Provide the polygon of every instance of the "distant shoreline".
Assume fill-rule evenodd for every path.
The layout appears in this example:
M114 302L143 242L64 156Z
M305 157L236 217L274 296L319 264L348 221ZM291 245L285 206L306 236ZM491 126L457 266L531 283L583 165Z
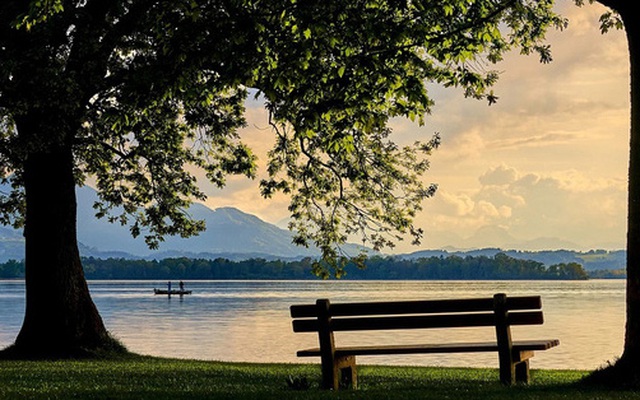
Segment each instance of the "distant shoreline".
M353 265L346 265L346 275L341 280L479 280L586 280L591 278L600 279L622 279L626 277L623 270L603 270L586 272L581 265L575 262L561 263L549 266L537 261L518 259L499 252L494 256L433 256L408 260L396 257L386 257L374 256L366 260L366 269L360 269ZM240 261L233 261L223 258L218 258L213 260L183 257L158 260L133 260L121 258L106 258L82 257L85 275L88 280L287 280L317 280L312 271L313 259L307 258L297 261L266 260L259 258ZM12 279L24 277L24 265L22 261L11 260L0 264L0 279Z

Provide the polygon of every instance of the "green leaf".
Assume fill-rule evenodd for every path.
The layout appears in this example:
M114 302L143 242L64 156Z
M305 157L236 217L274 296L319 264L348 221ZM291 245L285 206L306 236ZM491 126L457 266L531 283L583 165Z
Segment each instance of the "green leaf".
M303 31L303 36L304 34L305 39L310 39L312 33L310 28L308 28Z

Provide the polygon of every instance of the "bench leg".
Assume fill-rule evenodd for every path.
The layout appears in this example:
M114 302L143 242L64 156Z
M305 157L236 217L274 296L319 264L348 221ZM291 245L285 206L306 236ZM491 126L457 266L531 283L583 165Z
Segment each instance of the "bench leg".
M534 356L534 351L518 351L520 352L515 352L513 357L515 364L515 381L518 383L528 384L530 381L530 376L529 359Z
M338 384L338 376L337 369L335 365L335 360L327 362L327 361L323 359L321 364L322 374L322 388L326 390L337 390Z
M515 378L517 383L521 383L528 384L530 380L529 363L528 359L520 362L516 364L515 369Z
M515 381L516 364L508 362L501 362L499 367L499 371L500 379L501 383L508 386L513 385Z
M334 373L336 378L339 378L339 382L334 385L334 390L351 388L353 389L357 389L357 381L356 356L345 356L343 357L337 357L335 362L335 366Z

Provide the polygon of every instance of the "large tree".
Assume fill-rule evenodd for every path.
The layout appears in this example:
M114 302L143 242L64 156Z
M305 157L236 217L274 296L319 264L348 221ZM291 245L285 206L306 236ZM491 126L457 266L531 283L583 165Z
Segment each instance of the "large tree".
M628 185L627 255L627 277L626 300L627 313L625 333L624 349L620 358L612 367L594 374L591 379L596 382L640 387L640 26L638 26L638 13L637 4L630 0L590 0L592 3L596 1L610 8L601 18L601 30L606 31L614 27L625 30L627 38L630 58L631 97L630 151L629 162ZM585 0L576 0L576 4L583 4Z
M290 207L297 244L318 246L324 254L316 272L340 274L347 256L339 248L349 234L359 234L376 248L391 244L398 234L410 233L417 241L422 233L412 225L421 200L432 195L435 187L421 182L428 165L425 157L438 143L437 137L404 149L389 140L391 117L407 117L421 122L432 106L426 86L428 82L464 88L465 95L494 102L496 98L488 89L498 77L488 66L514 46L524 53L538 52L544 61L549 61L549 48L542 44L546 28L566 24L551 10L553 0L272 0L3 0L0 4L0 166L5 190L1 198L2 222L24 227L26 242L26 313L23 326L10 353L35 357L70 356L115 348L89 295L77 248L75 186L90 179L99 192L96 214L130 226L133 236L143 236L150 246L156 246L164 235L191 235L204 228L200 222L190 220L187 210L191 200L205 197L194 178L201 172L214 183L223 187L227 173L255 176L256 158L240 140L239 130L244 124L244 102L248 94L262 96L277 140L268 161L269 178L260 183L266 198L279 190L291 195Z

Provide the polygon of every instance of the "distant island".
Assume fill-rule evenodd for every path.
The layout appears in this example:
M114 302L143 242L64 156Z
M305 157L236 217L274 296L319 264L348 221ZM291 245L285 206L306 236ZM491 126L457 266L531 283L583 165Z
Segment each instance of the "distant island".
M409 259L395 256L375 256L368 258L365 269L360 269L352 265L347 266L345 280L582 280L589 279L590 275L580 264L573 262L556 264L548 266L538 261L515 258L503 253L499 253L492 256L434 256ZM102 258L84 257L83 262L86 278L97 280L139 279L154 280L182 279L187 280L295 280L318 279L311 273L312 257L294 261L268 260L259 258L237 261L233 261L224 258L204 259L181 257L158 260L134 260L122 258ZM0 265L0 279L19 279L24 277L24 265L22 261L10 260ZM600 278L625 278L622 274L611 273L610 276L594 276Z

